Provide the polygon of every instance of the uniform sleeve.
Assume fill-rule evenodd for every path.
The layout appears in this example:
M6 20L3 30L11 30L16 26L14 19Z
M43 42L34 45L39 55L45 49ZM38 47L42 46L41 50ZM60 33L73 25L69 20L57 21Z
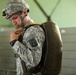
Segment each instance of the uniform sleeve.
M45 39L45 35L43 30L40 26L36 25L37 26L32 26L27 29L24 34L23 39L23 43L21 43L18 41L16 41L13 47L11 48L13 48L15 53L16 53L20 56L23 61L25 61L26 65L26 66L29 70L31 67L35 67L37 64L38 66L38 64L40 61L42 53L42 47Z

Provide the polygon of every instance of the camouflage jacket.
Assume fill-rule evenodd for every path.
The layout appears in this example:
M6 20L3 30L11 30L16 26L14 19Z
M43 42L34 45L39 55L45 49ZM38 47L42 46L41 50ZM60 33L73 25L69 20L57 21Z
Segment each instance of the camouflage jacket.
M37 65L38 65L39 61L40 62L42 54L42 47L45 39L45 35L43 30L39 25L36 25L29 27L25 32L23 36L23 40L21 41L24 43L22 43L18 41L16 41L13 47L12 46L14 53L16 53L21 57L19 58L20 57L16 58L17 70L17 75L22 75L23 73L22 67L20 62L21 62L20 58L25 62L27 69L31 69L29 68L34 67ZM34 73L33 75L35 75ZM38 73L37 75L39 75Z

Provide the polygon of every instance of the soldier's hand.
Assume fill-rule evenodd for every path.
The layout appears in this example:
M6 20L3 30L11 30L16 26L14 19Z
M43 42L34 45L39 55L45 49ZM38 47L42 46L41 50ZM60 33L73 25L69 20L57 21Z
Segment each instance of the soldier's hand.
M19 29L17 30L16 30L12 32L11 33L10 37L10 41L17 40L18 40L19 37L22 33L20 29Z

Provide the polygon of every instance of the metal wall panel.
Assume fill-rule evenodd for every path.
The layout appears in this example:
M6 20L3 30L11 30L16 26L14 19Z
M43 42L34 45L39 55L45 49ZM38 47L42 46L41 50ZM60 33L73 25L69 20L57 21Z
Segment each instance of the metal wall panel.
M11 48L9 43L10 33L13 29L7 28L9 29L6 29L0 30L0 75L16 75L16 66L13 50L12 52L12 48Z
M76 75L76 27L73 27L69 28L62 28L60 29L62 37L63 43L63 50L62 61L62 65L61 74L59 75Z

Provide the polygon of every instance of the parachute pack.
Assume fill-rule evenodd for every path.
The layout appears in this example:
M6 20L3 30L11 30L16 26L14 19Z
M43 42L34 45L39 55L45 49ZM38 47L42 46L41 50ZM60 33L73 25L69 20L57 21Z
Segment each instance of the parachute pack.
M59 29L57 25L55 23L51 22L46 22L41 25L43 25L46 36L46 41L44 45L46 48L43 49L46 50L44 62L44 65L42 69L42 75L59 75L59 74L61 70L61 66L62 54L62 49L61 51L62 47L62 41Z

